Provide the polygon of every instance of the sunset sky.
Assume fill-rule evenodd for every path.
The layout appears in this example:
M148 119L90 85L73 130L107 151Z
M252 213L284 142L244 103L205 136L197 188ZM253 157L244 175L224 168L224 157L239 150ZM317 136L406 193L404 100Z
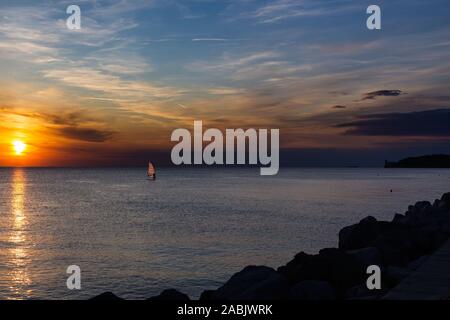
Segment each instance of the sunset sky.
M192 128L193 120L203 120L205 126L221 128L279 128L281 134L281 163L313 165L382 165L381 160L428 153L450 153L450 6L448 0L396 0L382 1L284 0L263 1L251 0L178 0L2 1L0 8L0 166L61 166L138 165L153 157L162 161L170 157L170 133L177 128ZM371 31L366 28L366 7L376 3L382 7L382 31ZM74 32L66 28L66 7L71 4L80 5L82 12L82 29ZM25 143L26 148L19 153L17 142Z

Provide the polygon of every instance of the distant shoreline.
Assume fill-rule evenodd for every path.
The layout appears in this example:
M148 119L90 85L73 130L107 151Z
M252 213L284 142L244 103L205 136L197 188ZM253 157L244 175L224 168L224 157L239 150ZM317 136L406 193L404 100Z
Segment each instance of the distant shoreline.
M428 155L416 157L411 157L403 159L397 162L393 162L385 161L385 168L414 168L427 169L425 168L434 169L450 169L450 155L440 154L438 155Z

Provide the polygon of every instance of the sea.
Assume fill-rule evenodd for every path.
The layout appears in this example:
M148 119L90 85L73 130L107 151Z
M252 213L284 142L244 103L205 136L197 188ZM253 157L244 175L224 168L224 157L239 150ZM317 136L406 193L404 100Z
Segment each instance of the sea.
M260 176L258 168L159 168L156 181L147 180L145 168L116 168L90 169L72 168L0 168L0 299L88 299L108 290L125 299L145 299L158 294L164 289L175 288L197 299L202 291L218 287L247 265L265 265L275 268L285 264L299 252L315 253L322 248L338 246L338 230L369 215L381 220L391 220L395 213L404 213L409 205L421 200L433 201L450 190L450 170L440 169L328 168L281 168L277 176ZM66 283L69 276L67 268L74 265L81 269L81 290L69 290Z

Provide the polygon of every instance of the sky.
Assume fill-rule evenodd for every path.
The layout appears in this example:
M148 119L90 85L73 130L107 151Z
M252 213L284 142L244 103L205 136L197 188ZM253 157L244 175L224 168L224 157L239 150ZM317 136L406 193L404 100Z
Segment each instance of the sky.
M194 120L202 120L206 128L280 128L281 163L285 165L317 165L321 166L360 165L382 165L383 161L430 153L450 153L450 6L447 0L400 0L378 1L316 0L185 0L4 1L0 2L0 166L65 166L144 165L149 158L167 164L174 143L170 141L171 132L178 128L192 129ZM380 5L382 12L382 30L366 29L366 8L372 4ZM66 8L72 3L81 7L81 31L68 30ZM19 155L13 148L13 141L26 143L26 150Z

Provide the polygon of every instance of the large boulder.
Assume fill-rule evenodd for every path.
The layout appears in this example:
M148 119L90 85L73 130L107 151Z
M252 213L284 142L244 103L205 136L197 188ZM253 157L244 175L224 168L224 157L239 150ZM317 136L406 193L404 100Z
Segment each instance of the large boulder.
M336 295L335 291L331 285L327 282L323 281L309 280L304 281L300 282L292 287L289 292L288 299L295 300L336 300Z
M382 234L374 240L373 245L381 252L382 260L384 265L391 265L402 266L408 263L414 257L413 253L414 249L413 245L408 237L395 236L384 234Z
M199 299L201 301L206 301L213 300L213 295L215 291L216 290L206 290L202 292Z
M310 255L303 253L296 255L294 259L285 266L278 268L278 271L285 276L293 284L303 281L308 280L324 281L331 284L338 294L345 292L346 289L364 281L366 275L364 265L356 259L353 255L349 254L342 250L334 248L322 249L317 255Z
M441 200L439 204L439 205L441 208L445 208L450 210L450 192L443 194L443 195L440 200Z
M153 301L188 301L191 299L185 294L180 292L175 289L167 289L163 291L157 296L151 297L146 300Z
M89 300L98 301L118 301L123 300L123 299L115 295L114 293L110 292L105 292L92 298Z
M434 203L433 204L433 209L441 211L441 212L450 213L450 193L446 193L442 195L441 199L436 199Z
M409 206L407 211L404 215L396 214L392 222L378 221L372 216L363 219L357 224L343 228L339 233L339 248L346 250L353 250L362 248L372 246L377 238L382 235L391 238L412 238L408 240L419 240L418 246L427 248L425 250L440 244L439 241L433 240L434 244L429 244L423 239L429 236L424 234L422 239L417 238L417 229L428 227L430 230L429 234L434 232L439 229L448 237L450 233L447 227L450 223L450 193L445 193L440 200L436 200L433 205L427 201L422 201L418 202L414 205ZM439 238L443 238L440 234Z
M429 202L418 202L415 206L411 206L405 215L396 215L393 222L379 221L372 217L365 218L357 224L342 229L339 234L339 248L349 251L359 250L368 247L373 247L377 248L381 255L382 264L389 265L403 266L413 260L421 256L432 252L442 245L449 236L450 230L446 229L446 220L450 215L436 213Z
M308 270L305 270L305 265L308 265L313 260L313 255L308 254L304 252L301 252L297 254L296 253L295 257L284 266L278 267L277 271L284 275L291 283L295 283L305 279L307 276L306 274L300 275L301 272L305 273ZM320 272L318 269L316 272ZM310 278L313 278L312 274Z
M423 215L429 213L430 213L433 208L433 207L429 201L420 201L415 203L415 205L411 206L408 207L408 209L407 214L416 215Z
M448 238L450 237L450 221L445 221L440 227L441 232Z
M423 225L425 226L416 228L412 235L411 239L416 248L417 254L418 254L416 258L421 255L433 252L443 244L448 237L441 231L440 226L432 225Z
M237 299L246 300L277 300L285 298L289 289L289 284L286 278L277 272L276 274L271 275L266 279L260 282L249 288L237 297Z
M377 236L379 231L378 225L378 221L374 217L370 216L363 219L357 224L346 227L339 231L339 248L346 250L353 250L362 248L370 246L370 244Z
M418 269L429 257L428 255L424 255L411 262L407 265L407 269L410 271L414 271Z
M433 214L434 208L429 201L420 201L415 204L408 207L408 210L403 217L399 220L397 215L392 222L414 227L423 226L432 223L433 219L432 212Z
M346 253L353 257L357 261L365 268L366 268L371 265L375 265L380 266L382 265L382 257L380 251L375 247L366 247L368 248L364 248L355 250L346 251L348 252Z
M405 215L404 215L397 213L396 213L392 221L392 223L397 224L406 224L406 219Z
M392 222L395 224L399 224L404 225L410 227L418 228L426 226L432 226L437 228L446 223L450 223L450 207L446 204L450 201L447 198L446 193L442 198L443 200L436 199L432 206L429 201L424 201L418 202L414 205L409 206L407 210L404 215L396 214Z
M288 288L288 283L284 276L283 276L273 269L265 266L248 266L241 271L235 274L222 286L214 291L210 290L203 293L201 299L204 300L272 300L281 299L286 296Z
M319 251L319 257L323 257L323 262L329 264L330 274L324 279L331 283L338 292L343 292L349 288L365 280L366 276L366 269L363 264L358 261L354 256L348 254L342 250L333 248L334 249L323 249Z
M384 290L383 288L385 287L382 283L382 289L379 290L378 289L370 290L367 287L366 283L365 283L353 287L346 291L345 299L352 300L375 300L381 298L386 292L385 288Z
M411 274L411 271L406 268L403 268L394 266L390 266L385 269L385 270L383 274L384 281L388 284L389 287L393 287L400 283L400 282Z

